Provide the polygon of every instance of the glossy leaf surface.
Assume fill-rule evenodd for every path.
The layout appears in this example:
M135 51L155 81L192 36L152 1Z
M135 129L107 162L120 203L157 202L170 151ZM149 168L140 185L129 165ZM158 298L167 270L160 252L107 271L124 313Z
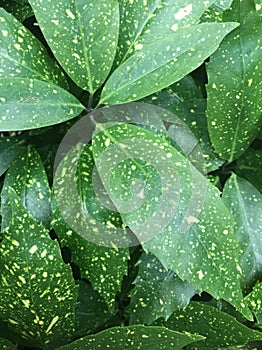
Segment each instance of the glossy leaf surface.
M232 4L232 8L224 13L223 18L224 21L231 21L233 18L240 23L240 26L227 36L218 49L211 57L210 61L207 65L207 70L209 81L207 88L208 97L207 102L207 108L208 124L211 140L218 154L222 157L230 162L240 156L249 146L256 136L261 126L262 120L261 112L262 108L261 98L262 88L262 67L258 64L262 59L261 41L262 29L262 18L255 12L255 4L253 0L235 0Z

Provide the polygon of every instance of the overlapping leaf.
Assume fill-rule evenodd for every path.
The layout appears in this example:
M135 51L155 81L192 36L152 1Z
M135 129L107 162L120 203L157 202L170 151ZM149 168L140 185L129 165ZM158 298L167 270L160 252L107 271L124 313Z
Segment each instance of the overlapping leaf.
M159 0L150 0L145 2L138 0L130 1L124 0L120 2L120 18L121 24L120 28L118 48L116 60L116 64L118 65L123 62L134 52L141 49L141 45L152 43L156 38L163 37L169 34L174 30L177 30L183 27L196 24L204 10L214 3L214 0L203 1L197 0L191 3L187 1L179 0L169 0L162 2Z
M29 78L4 78L0 80L0 131L7 131L33 129L56 124L66 121L73 118L79 114L84 108L76 98L68 92L62 89L56 85L47 83L43 81Z
M258 214L262 212L262 194L258 191L246 180L235 175L232 175L225 185L223 192L223 200L232 214L236 223L236 234L241 250L241 254L240 265L243 272L242 279L242 287L245 288L249 287L262 277L262 239L261 235L262 227L262 217Z
M0 345L2 350L15 350L17 349L15 345L8 340L3 338L0 338Z
M19 153L13 161L5 178L4 184L1 195L2 231L4 231L8 225L9 226L12 215L12 209L9 200L8 190L10 186L14 189L21 199L22 205L26 208L27 212L31 215L40 223L47 228L49 228L50 220L50 191L46 173L39 154L30 146Z
M216 170L219 166L223 164L223 160L219 159L212 146L207 129L207 121L205 113L206 107L206 101L203 96L200 89L190 75L189 75L184 78L170 87L154 94L143 99L144 102L150 103L166 109L172 112L188 126L188 130L184 130L184 134L181 133L180 139L185 145L184 150L188 150L189 146L191 146L191 150L185 154L201 172L205 173ZM173 125L168 128L168 133L172 139L176 138L178 131L177 125ZM191 136L193 135L195 139L195 144L192 144L192 136L190 143L189 138L189 130L191 130Z
M173 312L179 309L186 308L191 298L197 291L195 287L186 281L183 281L170 270L166 270L154 256L150 254L143 254L138 263L139 269L138 274L134 282L135 288L131 291L130 314L130 324L140 323L141 324L150 324L157 319L161 317L168 319Z
M69 157L69 163L61 163L56 173L54 189L55 188L53 219L52 225L56 232L62 245L69 247L72 253L72 260L80 269L81 277L89 279L94 289L98 291L110 307L114 304L115 296L118 291L120 291L123 276L127 273L127 261L129 257L129 253L128 249L119 249L116 247L101 246L94 241L97 234L100 237L106 236L107 228L112 226L121 224L120 216L117 212L113 212L109 210L100 203L94 190L92 182L92 175L94 162L88 145L83 152L76 167L74 163L75 156ZM59 206L55 201L56 199L59 203L64 202L68 209L69 216L71 219L70 224L73 223L73 228L68 225L67 217L63 217ZM77 187L76 199L72 188L68 192L68 177L71 171L74 177L77 172L76 181L73 185ZM83 226L81 224L80 211L85 220ZM63 213L68 210L63 206ZM102 229L102 232L97 232Z
M240 176L243 177L249 181L262 193L262 175L261 177L262 169L262 151L260 150L255 150L251 148L249 148L242 156L237 159L236 173Z
M0 38L0 45L1 49L0 54L0 64L1 68L0 73L0 79L8 77L10 82L12 82L12 78L30 78L45 81L59 85L64 88L67 88L68 84L62 71L57 64L48 54L44 47L37 38L9 13L2 8L0 8L0 29L2 34Z
M262 29L262 18L256 13L255 8L254 0L234 0L232 8L223 15L223 21L229 21L234 20L240 22L240 27L235 30L225 39L216 52L212 55L207 67L209 82L207 86L208 98L207 110L209 133L213 144L217 152L220 156L229 161L237 158L247 149L256 136L262 123L261 115L262 105L261 101L262 85L262 67L258 64L262 59L261 41Z
M0 138L0 176L8 169L11 163L21 149L24 142L23 140L20 140L14 137L8 138L10 137L6 137L4 138Z
M34 15L31 7L28 2L23 3L21 7L21 5L20 3L13 1L6 0L2 0L1 2L1 6L8 12L12 14L14 16L21 22Z
M105 80L111 68L114 58L118 39L119 21L119 9L117 0L99 0L87 2L83 0L59 1L61 0L49 1L45 0L40 3L38 0L29 0L30 3L43 33L49 45L60 64L72 79L82 88L87 90L92 94L98 89Z
M255 315L257 323L260 325L262 325L262 302L261 304L262 296L262 284L260 281L260 283L256 285L251 293L245 298Z
M77 291L70 266L63 263L58 242L50 240L48 231L31 217L23 206L19 197L12 188L9 188L9 198L12 214L9 227L5 229L4 236L0 246L1 297L0 302L0 313L3 320L23 338L34 346L40 346L44 349L49 349L71 339L74 329L75 308L77 301Z
M233 229L235 224L226 207L220 198L220 192L212 185L172 146L165 135L157 135L131 124L117 124L97 133L93 139L93 152L98 171L104 186L111 199L121 213L125 224L130 227L137 236L146 251L154 254L166 269L171 269L183 280L187 280L197 287L199 291L206 290L216 298L223 298L233 305L247 317L251 319L251 313L244 303L239 284L239 267L237 243Z
M195 344L194 349L209 349L226 348L232 346L243 345L251 341L262 340L262 333L251 329L241 324L233 317L210 306L201 303L191 302L185 310L176 312L166 321L159 320L155 322L155 324L161 325L177 331L186 332L192 332L197 333L207 338Z
M203 23L205 24L194 25L176 30L172 33L156 39L148 43L140 45L138 50L133 53L128 59L113 72L106 83L101 95L100 104L117 104L137 100L162 89L170 85L179 80L202 64L204 60L212 54L218 47L223 38L238 25L234 23Z
M101 296L93 289L91 285L83 281L79 281L79 290L78 301L79 303L76 310L76 331L75 336L78 337L86 335L95 333L96 329L100 326L104 324L112 315L108 311L107 305Z
M139 325L138 326L118 327L111 328L97 334L80 339L68 345L60 347L56 350L96 350L100 348L109 348L113 350L145 350L154 346L154 350L169 350L171 345L176 350L182 349L185 346L203 339L203 337L196 335L179 333L179 332L172 331L164 327L152 326L147 327Z
M45 49L35 37L10 14L0 8L0 28L2 35L0 41L1 46L0 59L1 68L0 73L0 131L6 131L31 129L59 123L72 118L79 114L84 108L78 100L72 95L55 84L67 88L68 85L62 72L54 61L47 53Z

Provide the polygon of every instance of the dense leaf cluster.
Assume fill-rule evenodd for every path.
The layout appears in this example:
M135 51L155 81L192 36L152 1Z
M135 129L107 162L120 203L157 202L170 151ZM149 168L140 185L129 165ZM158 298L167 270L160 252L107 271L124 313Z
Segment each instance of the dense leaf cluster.
M130 349L208 349L261 346L262 302L262 176L261 130L262 112L262 24L260 0L207 1L157 0L1 0L0 13L0 153L1 217L0 248L0 345L2 349Z

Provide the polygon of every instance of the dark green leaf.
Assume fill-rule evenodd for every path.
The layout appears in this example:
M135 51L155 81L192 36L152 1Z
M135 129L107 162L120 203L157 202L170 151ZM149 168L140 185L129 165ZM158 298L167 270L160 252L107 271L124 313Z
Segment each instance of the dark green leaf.
M1 2L1 6L8 12L12 14L14 16L21 22L34 15L33 11L31 7L28 2L22 5L16 2L8 0L2 0Z
M1 350L15 350L17 349L15 345L8 340L6 339L0 338L0 344Z
M0 131L5 131L33 129L56 124L66 121L73 118L79 114L84 108L78 100L71 94L56 85L39 80L27 78L5 77L7 78L0 79Z
M12 219L9 226L4 233L4 238L0 246L1 293L0 306L0 312L2 319L8 323L10 327L33 345L48 349L70 340L74 331L75 310L77 299L77 291L70 267L63 263L58 242L50 240L48 231L31 217L23 206L19 197L11 187L9 193L10 205L12 209Z
M16 158L13 161L8 171L4 181L4 185L2 191L1 196L2 232L9 226L12 215L12 208L10 204L8 192L10 186L14 189L21 199L20 200L22 204L26 209L27 212L34 217L36 221L40 223L47 228L49 228L50 220L50 191L46 173L39 154L30 146L29 146L18 154Z
M54 54L61 65L71 78L74 81L81 87L87 90L92 94L100 87L105 80L111 68L115 54L118 39L119 21L119 9L117 0L98 0L91 2L87 2L83 0L73 0L63 1L57 0L49 1L45 0L41 2L37 0L29 0L38 22L47 41Z
M262 242L261 238L262 226L262 217L257 213L262 213L262 194L253 187L248 181L233 174L226 183L223 192L223 200L232 214L236 223L236 234L241 250L240 266L243 272L242 279L242 287L245 288L252 286L256 281L262 279Z
M120 17L121 23L119 37L118 49L116 62L118 65L126 60L133 52L138 50L143 45L151 43L157 38L166 36L174 31L186 26L197 24L199 18L205 9L215 2L213 0L209 0L204 2L200 0L195 0L194 3L185 2L184 0L167 0L163 2L156 0L143 1L137 0L130 1L126 0L122 0L120 3Z
M0 176L8 169L10 165L13 160L21 150L22 146L24 143L24 141L14 137L3 137L5 138L0 138Z
M120 327L116 327L106 330L95 335L85 337L76 341L71 344L59 348L56 350L93 350L109 348L112 350L144 350L148 349L161 350L168 350L173 349L178 350L189 344L190 344L203 339L200 335L185 334L173 331L163 327L154 326L147 327L139 325L138 326Z
M233 305L248 318L252 318L250 311L244 303L239 283L240 273L239 258L233 220L220 197L220 192L199 173L182 154L172 147L166 135L157 135L131 124L119 124L103 129L100 124L100 131L93 137L93 152L97 168L102 182L112 201L122 215L124 222L136 235L146 251L154 254L166 269L171 269L183 280L189 281L200 291L205 290L217 298L223 298Z
M13 78L30 78L45 81L59 85L64 88L67 88L68 84L62 71L57 64L48 54L44 47L36 37L11 15L4 10L0 8L0 29L2 34L0 38L0 45L1 49L0 58L0 64L1 68L0 73L0 83L2 78L8 77L10 82L12 82ZM2 91L0 89L0 102L6 102L1 99L2 95Z
M261 101L262 81L262 67L258 64L262 59L261 41L262 29L262 18L256 14L254 0L234 0L231 10L225 12L223 16L223 21L236 21L240 22L240 27L233 31L222 43L218 50L212 55L207 67L209 82L207 86L208 100L207 108L208 124L211 140L218 154L226 160L231 161L240 156L249 146L255 138L258 132L262 122L261 115L262 105Z
M117 104L136 100L145 97L170 85L179 80L203 63L203 61L215 51L223 38L232 30L236 27L236 23L226 23L222 24L214 23L203 23L205 24L194 25L177 30L170 34L164 36L144 45L140 45L138 50L120 66L111 75L106 83L101 95L100 104Z
M258 324L261 325L262 325L262 301L261 303L262 297L262 283L260 283L256 285L251 293L245 298L247 301L250 307L254 313Z
M261 177L262 169L262 150L254 150L250 147L241 157L237 159L236 173L240 176L243 177L249 181L262 193L262 175Z
M79 304L76 310L76 331L75 335L78 337L94 333L97 328L102 325L112 316L108 311L106 303L92 287L91 285L82 281L79 281L79 291L78 300Z
M139 269L138 274L134 282L135 287L131 292L130 312L131 314L130 323L150 324L158 318L162 317L167 320L173 312L177 310L186 308L191 298L197 291L195 287L186 281L183 281L170 270L166 270L157 259L153 255L144 253L141 257L138 263Z
M186 310L176 312L166 321L159 320L155 323L177 331L197 333L203 335L206 339L194 345L194 349L208 349L226 348L230 346L244 345L250 341L258 340L262 340L262 333L251 329L236 321L236 319L229 315L216 309L216 308L195 302L189 304Z

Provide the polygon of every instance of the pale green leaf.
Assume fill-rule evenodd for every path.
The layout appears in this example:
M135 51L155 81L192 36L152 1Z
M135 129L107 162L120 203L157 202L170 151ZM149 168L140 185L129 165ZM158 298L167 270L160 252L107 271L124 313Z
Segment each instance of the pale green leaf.
M113 72L106 83L101 95L100 104L117 104L136 100L144 97L162 89L170 85L179 80L202 64L206 58L210 56L218 47L225 35L226 35L237 26L235 23L225 23L221 24L215 23L206 23L183 28L165 36L152 41L148 44L140 46L140 50L138 50Z
M220 197L220 192L201 174L196 170L184 156L173 147L165 134L156 135L145 129L129 124L120 123L113 126L108 126L103 130L100 124L100 131L93 137L93 152L97 168L102 182L108 194L122 216L124 222L136 235L146 251L154 254L166 269L171 269L183 280L189 281L200 291L205 290L217 298L223 298L233 305L248 318L252 318L250 311L244 303L239 283L240 277L239 257L234 229L234 222L227 209Z
M236 234L240 247L240 265L243 272L241 280L243 288L247 288L253 285L256 281L261 279L262 275L262 240L261 236L262 228L262 216L258 214L262 212L262 195L251 183L244 179L233 174L226 183L223 192L223 200L232 214L236 223Z
M119 35L119 39L116 62L117 65L124 62L132 53L140 49L141 45L149 44L156 40L157 38L166 36L174 31L186 26L197 24L200 17L204 10L214 3L214 0L203 1L201 0L196 0L193 2L181 0L168 0L163 2L159 0L142 1L138 0L131 1L127 0L122 0L120 3L120 21L121 23Z
M245 298L255 315L257 323L260 325L262 325L262 283L260 283L256 285L251 293L246 296L248 297Z
M164 327L152 326L147 327L140 325L136 326L110 328L97 334L80 339L68 345L60 347L56 350L93 350L110 348L110 350L146 350L153 347L154 350L168 350L173 349L178 350L189 344L196 342L203 339L203 337L194 334L185 334L170 330Z
M243 177L249 181L262 193L262 175L261 177L262 171L262 150L255 150L251 148L249 148L241 157L237 159L236 172L239 176Z
M206 338L194 345L194 349L208 349L206 350L221 348L226 348L232 346L243 345L249 342L249 341L262 340L262 333L251 329L238 322L235 318L223 312L222 312L211 306L195 302L191 302L185 310L176 312L166 321L162 320L156 321L155 323L177 331L195 333L200 334Z
M110 71L114 58L118 40L119 20L118 0L98 0L94 1L74 0L65 1L55 0L50 1L46 0L40 2L37 0L29 0L30 3L43 33L53 53L61 65L74 82L82 88L87 90L92 94L102 85Z
M9 226L4 233L4 237L0 245L1 294L0 305L1 318L8 323L10 328L12 329L33 346L40 346L45 350L70 340L74 331L75 308L77 303L77 291L70 266L63 263L58 242L50 239L48 231L31 217L23 206L19 197L12 188L9 188L9 198L12 211L12 219Z
M57 64L48 54L45 48L37 38L10 14L5 11L4 9L0 8L0 30L2 35L0 37L0 68L0 83L2 78L8 77L11 82L11 78L30 78L45 81L59 85L64 88L68 88L68 84L62 71ZM3 102L2 97L0 93L0 102Z
M231 10L225 12L223 16L224 21L235 21L240 22L240 26L229 35L222 43L219 48L211 57L210 61L207 65L207 69L209 81L207 88L208 97L207 104L207 108L208 126L211 140L218 154L223 158L230 162L240 156L246 150L256 137L262 122L262 101L261 97L262 89L262 67L258 64L262 59L261 41L262 29L262 18L256 14L254 0L234 0Z
M138 274L134 282L135 286L131 293L131 299L129 308L130 312L130 324L140 323L143 324L150 324L158 318L162 317L167 320L175 310L186 308L191 298L197 291L195 287L186 281L183 281L170 270L166 270L161 264L156 257L151 254L145 254L144 252L138 262Z
M60 123L76 117L85 108L81 104L75 97L65 90L56 85L39 80L27 78L5 77L7 78L0 79L0 131L14 131L39 128Z
M34 150L30 145L22 150L13 161L5 177L4 184L1 194L1 205L2 223L1 230L4 231L8 225L9 226L12 213L12 208L9 202L9 197L8 193L9 187L13 188L19 196L22 204L26 209L28 213L34 217L36 221L40 223L47 228L49 228L50 220L50 190L45 170L38 152Z

